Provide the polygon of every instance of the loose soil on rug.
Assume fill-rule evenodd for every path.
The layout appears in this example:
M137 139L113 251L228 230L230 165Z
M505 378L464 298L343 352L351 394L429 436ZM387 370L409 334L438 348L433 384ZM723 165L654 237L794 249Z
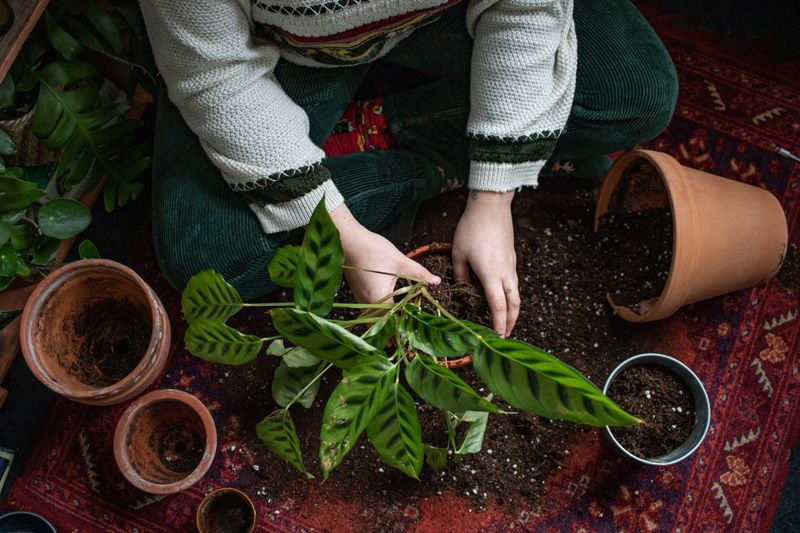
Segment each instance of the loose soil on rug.
M630 367L619 373L611 384L607 394L622 408L643 420L642 424L630 427L616 428L612 430L619 443L627 450L638 457L648 459L660 457L676 449L688 439L694 428L696 418L693 398L686 384L673 373L664 367L656 365L641 365Z
M598 430L562 421L553 421L526 413L490 416L482 452L466 456L458 462L451 460L445 469L438 472L425 465L418 482L385 465L363 436L325 483L305 481L299 473L266 451L251 430L262 418L279 407L271 399L270 384L278 359L262 357L250 365L222 368L220 381L228 385L223 400L232 412L241 413L237 421L249 441L238 444L263 483L254 489L259 496L284 500L305 498L312 492L332 493L375 508L397 505L403 507L419 499L451 491L470 497L479 511L491 500L511 508L523 507L534 510L552 505L543 489L546 477L560 467L572 444L584 439L586 432ZM593 185L545 181L537 190L521 192L513 205L522 303L519 320L511 336L538 346L576 368L601 388L609 372L624 358L648 350L648 341L656 338L657 325L627 323L614 316L605 300L606 289L602 284L595 259L596 239L592 229L595 198ZM467 197L463 191L454 191L425 204L417 220L412 241L403 246L408 250L433 242L449 242ZM318 396L310 409L292 409L306 466L319 477L319 433L324 405L339 376L325 375ZM418 412L426 444L444 444L447 430L442 413L418 400ZM236 319L238 329L267 337L272 331L264 312L249 311ZM463 318L490 324L480 290L476 304L474 287L466 291L469 295ZM477 391L485 396L489 392L469 366L454 370ZM444 267L443 279L452 276L447 255L441 265L428 264L434 270ZM270 296L269 301L290 299L289 292ZM345 302L350 296L345 286L336 299ZM511 407L495 399L500 408L513 411Z

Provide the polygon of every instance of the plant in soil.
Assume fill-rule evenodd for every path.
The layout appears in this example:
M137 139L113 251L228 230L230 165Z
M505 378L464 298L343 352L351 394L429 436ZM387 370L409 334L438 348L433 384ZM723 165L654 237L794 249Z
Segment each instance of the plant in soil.
M319 457L324 479L335 469L364 433L385 463L417 479L425 461L440 468L450 453L456 456L480 451L489 414L505 414L492 401L492 393L514 408L546 417L597 426L628 426L641 421L621 409L576 370L530 343L499 336L490 328L454 317L430 292L421 280L404 278L409 284L390 293L381 304L334 302L344 268L359 269L345 263L338 232L321 201L313 213L301 246L287 246L279 250L267 268L274 283L293 289L293 302L244 303L233 287L214 271L205 271L192 278L182 294L182 311L189 325L184 338L189 353L216 364L243 365L256 359L267 344L266 355L282 359L272 379L272 394L281 408L268 415L256 426L256 433L268 449L308 476L290 408L297 404L309 409L318 391L321 377L336 368L342 376L327 401L321 423ZM241 332L227 325L225 321L245 307L265 307L277 335L265 338ZM443 413L448 429L447 443L439 446L423 442L415 396ZM483 396L441 363L473 352L472 369L491 394ZM336 319L328 316L333 309L358 310L361 314L353 318Z

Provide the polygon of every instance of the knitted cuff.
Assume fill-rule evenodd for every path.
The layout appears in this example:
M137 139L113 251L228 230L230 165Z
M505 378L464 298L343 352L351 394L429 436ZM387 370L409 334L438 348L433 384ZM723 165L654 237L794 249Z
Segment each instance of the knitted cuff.
M274 176L248 183L234 185L233 189L244 196L266 233L272 233L294 229L307 224L317 204L325 196L327 210L333 210L343 202L343 198L330 178L330 172L322 164L318 163L311 166L284 172Z
M538 174L554 150L560 131L553 131L537 135L515 138L502 138L477 134L471 134L469 153L471 162L469 184L469 189L505 192L527 185L534 186L538 185Z
M499 163L471 161L468 188L475 190L501 192L507 192L525 186L537 187L538 183L538 176L546 161L539 161L520 163Z

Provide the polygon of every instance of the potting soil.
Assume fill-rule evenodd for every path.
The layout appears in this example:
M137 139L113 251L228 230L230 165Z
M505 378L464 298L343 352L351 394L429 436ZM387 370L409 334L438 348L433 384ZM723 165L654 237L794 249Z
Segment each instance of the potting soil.
M608 396L616 401L618 405L644 421L636 426L612 429L615 437L625 449L640 458L648 459L660 457L676 449L688 439L694 428L696 419L694 401L690 391L684 382L668 369L658 365L638 365L627 368L618 375L609 387Z

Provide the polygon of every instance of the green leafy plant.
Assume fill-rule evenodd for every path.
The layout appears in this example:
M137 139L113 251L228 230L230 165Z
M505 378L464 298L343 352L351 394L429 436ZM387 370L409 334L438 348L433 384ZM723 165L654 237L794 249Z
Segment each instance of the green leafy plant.
M123 100L107 96L108 80L94 65L96 58L104 58L128 68L127 91L129 99L136 85L154 88L146 39L136 2L131 1L101 2L94 0L71 1L55 0L50 5L0 86L0 112L7 118L16 118L32 113L31 130L50 149L60 153L46 190L27 178L27 170L21 167L6 167L4 158L15 155L17 148L8 134L0 128L0 292L17 277L44 274L54 261L60 242L85 230L92 217L84 205L68 196L95 189L104 178L103 201L108 212L139 196L145 185L136 179L150 166L150 144L139 140L137 134L138 121L124 118L130 106ZM81 257L100 257L93 244L81 245Z
M636 424L640 421L618 407L580 373L537 347L518 340L503 338L484 326L455 318L432 297L421 280L406 278L408 285L393 292L382 304L339 303L333 300L341 282L344 265L340 236L321 201L314 212L301 245L282 248L267 267L274 282L294 290L294 302L243 303L236 291L217 272L205 271L192 278L182 294L182 309L189 325L184 342L191 354L214 363L241 365L255 360L267 344L266 355L282 358L272 380L272 394L281 408L266 417L255 430L268 449L311 478L301 456L299 440L289 410L295 403L310 408L318 391L320 378L335 366L342 376L327 401L322 418L319 457L325 479L364 434L387 464L417 479L425 461L434 468L443 468L450 451L456 457L480 451L490 414L507 415L492 401L494 394L510 406L547 417L596 426ZM444 448L424 444L413 394L444 412L448 430L448 446ZM277 335L265 338L244 334L226 324L227 319L246 307L266 307ZM493 394L484 398L442 362L472 352L474 370ZM356 319L335 319L328 315L334 307L363 311ZM435 312L424 311L423 303Z

